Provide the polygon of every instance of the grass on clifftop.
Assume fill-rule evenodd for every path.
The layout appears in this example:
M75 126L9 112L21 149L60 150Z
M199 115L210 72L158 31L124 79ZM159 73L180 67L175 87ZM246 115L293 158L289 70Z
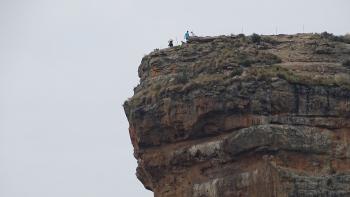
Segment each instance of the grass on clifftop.
M332 86L336 86L343 87L347 89L350 89L350 76L347 74L340 73L340 74L333 75L317 76L298 74L289 70L278 65L272 65L274 66L261 67L257 67L250 70L249 72L251 76L255 76L258 80L268 80L274 77L277 77L285 80L291 83L294 83L308 85L315 85Z
M219 86L226 86L237 80L247 80L251 79L268 81L274 78L278 78L283 79L291 83L307 85L336 86L350 90L350 74L340 73L333 75L314 75L311 73L305 74L292 71L277 64L269 66L259 66L246 68L246 74L241 74L243 73L233 71L229 74L218 73L214 74L201 74L196 77L191 79L184 73L179 73L179 75L174 77L176 83L162 83L158 81L153 81L151 86L136 93L132 98L128 100L128 103L135 106L144 103L151 103L160 98L163 93L170 92L182 92L184 93L191 90L202 87L211 87L212 85Z

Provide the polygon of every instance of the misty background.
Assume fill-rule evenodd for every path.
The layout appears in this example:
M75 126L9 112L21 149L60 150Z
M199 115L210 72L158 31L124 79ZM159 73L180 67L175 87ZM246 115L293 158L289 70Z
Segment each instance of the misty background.
M0 197L100 197L133 196L148 197L153 196L152 192L146 190L135 176L136 162L128 133L128 123L122 108L123 102L133 94L133 89L138 83L137 69L142 57L156 48L165 48L170 38L181 41L186 30L194 31L197 35L224 35L244 33L273 34L278 33L291 34L304 32L320 32L327 31L338 35L350 32L350 1L346 0L240 0L217 0L213 1L199 0L180 0L176 1L154 0L143 1L129 0L0 0Z

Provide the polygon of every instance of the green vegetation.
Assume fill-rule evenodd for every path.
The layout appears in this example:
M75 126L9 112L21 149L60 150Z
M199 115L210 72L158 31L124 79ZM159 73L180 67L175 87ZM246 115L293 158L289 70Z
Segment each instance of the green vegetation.
M273 45L280 43L275 39L270 36L262 36L261 39L262 42L269 43Z
M280 63L282 62L281 58L280 58L277 56L271 53L261 52L256 56L256 58L258 63L269 65L271 65L275 64Z
M211 87L211 85L227 85L229 82L229 76L227 76L223 74L202 74L190 81L185 85L183 87L181 90L182 91L186 91L200 87Z
M226 48L222 50L222 51L215 59L215 64L216 66L220 65L229 64L235 64L239 66L248 67L254 64L259 64L272 65L277 63L281 63L281 59L277 56L271 53L255 50L245 51L237 50L230 48Z
M333 54L334 52L332 47L328 46L320 46L316 47L314 52L317 54Z
M241 33L236 36L239 38L245 38L245 34Z
M233 69L229 76L232 77L241 75L243 72L243 68L239 67L235 67L237 68Z
M188 78L187 73L188 72L184 71L176 75L175 79L176 83L185 84L187 83L189 79Z
M288 69L282 67L278 65L272 65L274 66L262 67L257 67L250 70L250 75L254 76L259 80L269 80L274 77L277 77L285 80L291 83L303 84L308 85L315 85L334 86L338 86L350 89L350 76L346 74L340 74L332 76L313 76L309 75L297 74Z
M278 78L283 79L291 83L309 85L336 86L348 89L350 90L350 76L345 73L340 73L333 75L313 75L309 73L297 73L290 70L279 65L272 65L266 66L259 66L246 68L247 75L241 76L243 70L241 67L237 67L228 74L218 73L214 74L204 73L199 75L195 78L191 79L187 78L186 74L182 73L175 77L176 83L168 84L162 84L165 82L153 81L151 86L136 93L132 98L128 100L128 105L139 105L143 103L147 103L154 102L161 97L162 94L166 92L183 92L202 87L222 86L226 86L234 81L251 79L269 81L274 78ZM347 61L346 65L350 65L350 61ZM232 78L235 76L240 76L240 78Z
M260 64L268 65L272 65L277 63L281 63L281 59L277 56L273 54L261 52L256 55L255 56L250 54L240 54L237 59L238 61L237 63L242 66L243 66L247 67L257 63Z
M325 31L326 32L323 32L320 34L321 38L329 39L333 39L335 36L331 33L329 33Z
M165 89L169 84L169 82L170 78L164 78L160 80L152 80L152 82L151 83L147 82L149 85L144 85L149 88L141 88L139 91L135 92L134 96L133 97L128 99L128 104L133 106L138 105L139 105L142 103L147 103L153 101L158 98L160 97L160 95Z
M341 36L343 37L343 41L346 43L350 44L350 34L345 34L347 35Z
M321 37L321 38L336 42L342 42L350 44L350 35L348 34L347 34L343 36L337 36L331 33L329 33L325 31L318 35Z
M205 74L203 75L199 75L197 78L193 79L193 82L197 84L204 85L208 85L208 84L220 81L222 81L226 76L222 74Z
M348 68L350 68L350 59L346 59L348 60L343 61L342 65Z
M254 44L255 43L259 44L261 40L261 36L255 33L254 32L251 36L251 40Z
M135 95L127 103L131 105L141 105L156 101L165 95L169 96L171 92L181 92L201 88L209 88L227 85L238 81L251 80L260 80L269 81L274 78L283 79L291 83L310 85L339 86L350 90L350 78L348 74L344 73L326 74L320 73L316 70L310 69L310 72L305 72L301 69L299 73L288 69L291 64L278 64L282 62L281 58L272 53L275 53L286 58L285 53L276 52L276 50L261 50L264 45L268 46L272 49L278 48L270 46L280 43L281 47L287 46L282 39L272 36L261 36L253 33L250 37L240 33L236 38L222 39L217 39L213 41L196 44L191 44L176 51L169 51L170 55L175 54L179 56L179 65L172 67L163 66L171 63L173 57L167 58L167 53L160 51L151 58L154 63L157 57L165 61L157 63L157 65L162 65L160 74L155 77L149 77L143 80L141 85L135 90ZM337 42L350 42L350 35L340 36L336 36L328 32L324 32L320 34L307 35L307 39L316 39L310 42L310 48L304 49L315 53L322 54L336 53L339 45L344 48L348 47L343 43L334 43ZM152 65L148 65L150 57L142 61L146 69L151 69ZM341 63L345 67L350 69L350 58ZM343 53L339 59L348 58ZM253 44L257 43L261 45ZM288 51L288 49L282 49Z
M241 66L247 67L252 65L254 62L255 64L255 62L252 57L251 58L248 54L244 53L241 53L237 55L236 59L236 63L237 63Z

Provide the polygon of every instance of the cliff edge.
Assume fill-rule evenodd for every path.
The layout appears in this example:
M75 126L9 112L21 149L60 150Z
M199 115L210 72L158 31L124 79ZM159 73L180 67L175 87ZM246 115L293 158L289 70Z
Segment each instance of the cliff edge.
M137 176L146 188L153 191L156 197L211 197L242 196L246 197L323 196L350 196L350 38L346 36L336 36L326 33L320 34L307 34L264 36L255 35L249 36L239 35L211 37L193 37L184 45L155 51L144 57L139 68L140 83L134 90L134 96L124 103L124 107L130 126L129 131L134 150L134 155L138 162Z

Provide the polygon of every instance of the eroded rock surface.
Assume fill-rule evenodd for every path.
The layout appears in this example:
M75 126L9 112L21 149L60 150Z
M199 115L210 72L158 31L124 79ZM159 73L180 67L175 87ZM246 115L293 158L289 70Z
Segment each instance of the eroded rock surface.
M350 69L346 63L350 56L350 39L337 37L327 34L298 34L294 35L261 36L259 40L244 36L194 37L187 43L181 46L155 51L143 58L139 70L140 84L134 89L135 95L125 102L124 106L130 125L129 130L135 157L138 161L137 176L147 189L152 190L156 197L188 196L201 197L250 196L262 197L305 196L350 196Z

